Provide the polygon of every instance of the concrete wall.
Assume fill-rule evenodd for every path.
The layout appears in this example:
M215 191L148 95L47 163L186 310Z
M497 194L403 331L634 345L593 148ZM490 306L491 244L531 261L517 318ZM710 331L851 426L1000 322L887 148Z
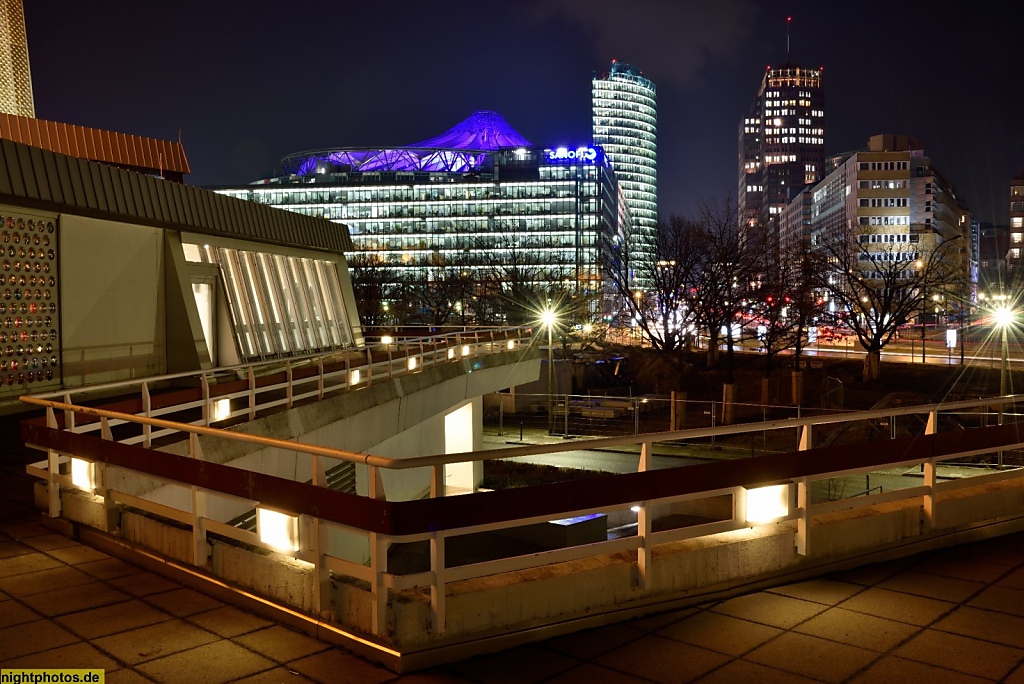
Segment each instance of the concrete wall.
M60 217L59 257L61 290L62 359L65 386L75 386L162 374L166 372L165 354L166 350L163 230L65 214Z

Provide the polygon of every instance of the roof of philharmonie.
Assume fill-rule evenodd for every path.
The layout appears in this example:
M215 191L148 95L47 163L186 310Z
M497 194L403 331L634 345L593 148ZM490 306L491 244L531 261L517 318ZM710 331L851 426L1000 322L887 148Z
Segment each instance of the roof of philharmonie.
M334 148L296 153L282 159L282 165L287 173L301 176L322 173L325 167L338 166L350 167L354 171L432 171L465 172L480 166L488 153L507 148L531 147L531 143L510 126L500 114L490 111L478 111L438 136L414 144L392 148Z

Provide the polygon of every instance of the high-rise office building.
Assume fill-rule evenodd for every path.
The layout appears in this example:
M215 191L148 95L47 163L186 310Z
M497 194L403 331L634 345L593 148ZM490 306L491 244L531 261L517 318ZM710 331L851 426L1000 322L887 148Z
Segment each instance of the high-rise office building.
M782 219L781 215L788 203L806 186L818 182L825 175L825 109L821 70L788 63L778 67L767 67L756 97L747 116L742 121L739 131L739 166L738 207L740 216L745 225L765 224Z
M603 272L623 241L618 222L628 220L614 171L599 147L545 149L533 146L495 112L480 111L441 135L416 144L388 149L349 147L298 153L283 159L286 175L240 187L216 189L220 193L344 224L341 229L353 239L349 259L371 255L381 267L386 280L416 285L428 282L446 268L461 271L475 294L497 275L524 279L546 290L562 289L583 297L596 315L602 293L611 287ZM479 308L472 313L481 321L486 312Z
M33 118L35 117L26 33L22 0L0 0L0 113L4 113Z
M637 68L623 62L613 61L609 72L594 77L592 84L593 143L602 147L614 170L632 218L628 244L632 260L645 259L653 260L656 235L657 213L657 101L655 84ZM637 283L638 287L645 288L645 283Z

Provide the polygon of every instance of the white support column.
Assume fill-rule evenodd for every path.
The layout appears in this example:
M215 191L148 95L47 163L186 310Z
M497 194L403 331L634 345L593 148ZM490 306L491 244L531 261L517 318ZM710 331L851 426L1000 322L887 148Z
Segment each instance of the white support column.
M317 358L318 380L318 400L322 400L324 397L324 371L323 356ZM348 359L346 355L346 368L348 363Z
M317 580L317 590L314 595L314 609L320 616L328 619L332 618L331 611L332 607L330 573L325 560L330 551L328 526L321 521L319 517L313 517L310 531L311 535L310 545L315 564L315 569ZM312 455L312 482L315 487L327 487L326 470L323 457L316 455Z
M446 495L445 480L445 468L444 464L435 464L432 468L431 487L430 494L431 498L443 497Z
M372 354L372 350L368 347L366 352L367 358L367 387L372 383L372 375L373 365Z
M433 532L430 541L430 555L432 578L430 593L431 619L433 631L437 634L443 634L445 630L445 594L446 590L445 573L445 535L443 531Z
M286 378L287 382L286 393L286 400L287 398L286 407L291 410L293 404L293 396L294 392L293 387L293 369L290 361L286 361Z
M247 370L248 384L248 394L249 416L250 421L255 419L256 409L256 385L254 373L252 366L249 366Z
M796 550L797 555L804 556L808 555L809 545L809 482L808 478L800 478L797 482L797 506L798 510L797 525L797 530L795 542Z
M148 382L143 382L141 389L142 408L143 414L146 418L151 418L151 396L149 391ZM151 447L151 430L152 426L147 423L142 425L143 435L143 445L146 449Z
M197 486L191 485L191 503L193 538L193 564L199 567L205 567L209 554L205 528L203 523L206 513L206 494ZM190 432L189 439L189 456L196 460L203 460L202 451L198 435Z
M59 472L59 457L58 452L52 449L47 449L48 503L48 516L54 519L61 516L61 505L60 486L55 477ZM57 429L55 414L52 407L47 407L46 412L47 428ZM65 424L67 425L67 415L71 413L73 423L73 413L65 409ZM65 397L65 403L69 403Z
M209 427L211 420L210 391L208 378L204 372L200 377L202 397L202 424Z
M103 497L104 517L104 531L111 533L117 526L116 517L116 509L113 503L108 482L107 464L101 461L94 461L92 465L95 474L94 493ZM101 417L101 440L113 441L109 423L107 417Z
M387 624L387 614L388 590L384 583L384 576L387 571L387 558L388 544L386 538L372 531L369 535L370 547L370 564L373 577L371 589L371 632L376 635L382 635L386 632ZM372 466L368 466L369 474L369 497L375 499L385 499L385 494L379 468Z
M809 548L809 525L810 521L809 510L810 502L809 489L810 481L805 477L796 481L797 487L797 531L795 541L797 555L807 556ZM812 426L809 424L802 427L799 450L804 451L812 448Z
M638 529L637 533L641 543L637 551L638 585L642 590L650 590L652 583L652 545L651 541L652 527L651 505L650 501L643 501L639 503L638 520ZM646 472L651 469L653 443L645 440L642 444L638 472Z
M64 429L73 432L75 431L75 412L70 409L64 409ZM70 393L65 393L64 398L63 396L64 403L69 405L72 403Z
M934 489L936 482L936 462L932 458L923 462L922 466L923 476L923 484L927 488L922 501L923 527L925 531L931 531L935 529L935 494ZM937 433L937 411L930 411L925 431L925 435L933 435Z

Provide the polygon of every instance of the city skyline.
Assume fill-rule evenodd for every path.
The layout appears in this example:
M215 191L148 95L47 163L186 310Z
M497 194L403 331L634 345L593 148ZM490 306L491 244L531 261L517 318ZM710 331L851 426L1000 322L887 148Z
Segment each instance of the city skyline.
M567 1L550 3L526 2L509 9L449 1L443 9L403 3L390 12L313 3L301 13L281 13L276 5L256 3L241 13L236 8L186 2L164 8L112 1L102 21L86 7L70 6L49 14L42 3L25 6L38 117L170 139L182 138L193 171L187 182L198 185L243 184L269 173L286 153L332 145L390 145L423 138L480 108L498 111L527 138L541 146L590 142L590 77L615 58L637 65L659 86L659 208L663 215L694 212L700 201L735 193L736 128L767 65L786 61L786 16L793 16L792 61L824 67L828 91L827 154L856 149L872 134L908 134L922 140L981 221L1008 222L1008 181L1024 167L1024 129L1014 117L1024 105L1024 96L1005 83L1024 62L1014 49L1012 29L1021 10L932 3L927 12L878 2L859 3L855 12L840 15L809 2L772 3L748 0L719 7L642 3L625 18L603 0L596 6ZM327 36L322 26L344 27L344 43ZM388 40L372 29L375 22L389 25Z

